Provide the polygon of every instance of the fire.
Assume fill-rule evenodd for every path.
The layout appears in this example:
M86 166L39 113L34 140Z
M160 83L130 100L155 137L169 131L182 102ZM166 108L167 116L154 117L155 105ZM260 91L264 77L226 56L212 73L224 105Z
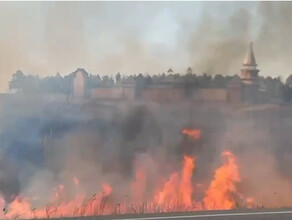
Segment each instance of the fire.
M193 140L200 140L201 138L201 130L199 129L193 129L185 128L182 130L182 134L187 136L188 137Z
M180 184L180 188L179 188L181 199L182 197L183 205L187 207L191 207L192 205L192 192L193 194L192 179L193 171L195 167L194 160L194 158L188 156L184 156L184 165L181 183Z
M249 203L253 203L254 201L254 199L250 197L249 197L245 200Z
M178 194L177 190L179 183L179 176L177 173L173 173L170 178L164 185L161 191L160 191L155 195L154 199L156 204L162 209L172 209L176 207L178 203Z
M239 195L237 191L236 183L241 181L240 175L239 177L238 167L235 156L230 152L227 151L222 153L222 156L226 159L223 165L215 171L215 175L214 179L211 183L206 193L206 197L204 199L204 205L207 210L222 209L232 209L236 207L236 196Z
M195 166L194 162L194 158L188 156L184 156L184 161L182 174L180 180L178 172L173 173L168 181L164 185L161 191L158 192L155 196L155 201L162 210L173 210L180 207L184 207L186 209L192 207L192 192L193 194L192 180L191 180L193 172Z
M62 184L60 184L59 187L60 191L64 191L65 186Z
M104 183L102 187L103 189L103 195L105 196L109 196L112 192L112 188L109 184L105 183Z
M195 191L194 186L199 185L193 179L193 175L195 168L195 158L189 155L184 156L181 170L176 170L164 181L158 181L159 183L153 184L149 181L145 171L140 167L137 166L134 181L130 183L130 191L126 199L117 192L109 182L103 182L100 189L93 196L89 197L82 190L82 185L76 177L73 177L73 181L78 188L78 193L70 199L62 195L68 190L66 185L60 184L55 187L52 192L54 196L46 206L37 208L32 207L30 200L28 198L22 199L18 197L5 208L5 201L0 197L0 206L6 211L0 214L0 219L17 218L49 218L60 217L83 216L90 216L116 214L139 213L171 212L178 211L192 211L206 209L206 210L221 209L232 209L237 207L237 198L243 199L237 190L236 184L241 181L235 156L230 152L223 152L222 155L225 160L222 166L217 169L203 200L199 201L194 200ZM252 206L253 198L249 197L244 200L247 208ZM152 187L152 191L148 190Z
M255 202L254 198L250 197L247 197L246 200L246 207L249 208L253 208L255 203Z
M11 218L15 216L19 216L24 218L28 218L30 217L32 213L30 205L30 203L25 200L20 198L16 198L9 206L10 211L11 210L6 216L6 217Z
M146 175L143 170L142 168L137 168L135 175L135 181L131 184L131 188L132 198L139 203L142 203L144 199L145 190L146 186Z
M75 178L74 176L73 181L76 186L79 186L79 179L76 177Z

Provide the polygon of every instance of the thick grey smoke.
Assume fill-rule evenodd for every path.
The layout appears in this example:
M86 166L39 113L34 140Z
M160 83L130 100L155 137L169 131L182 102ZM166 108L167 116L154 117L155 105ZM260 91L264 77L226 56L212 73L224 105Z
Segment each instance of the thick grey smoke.
M25 3L1 2L1 23L0 51L1 78L0 87L3 92L8 88L8 82L15 71L21 69L28 74L44 76L53 75L57 73L66 74L79 67L83 67L91 73L100 74L115 74L119 72L126 74L148 73L152 74L166 71L170 66L177 72L185 73L186 67L191 66L196 73L207 72L217 74L231 74L238 73L250 40L254 41L255 53L263 75L280 75L285 78L290 73L289 58L292 54L289 39L291 28L290 2L226 2L222 3L202 2L167 3L167 2L140 3L128 2L113 3L93 2L43 2Z
M195 70L199 72L205 72L211 74L231 74L238 73L241 63L245 54L248 43L250 39L249 35L251 23L251 16L249 10L245 9L239 9L224 22L220 22L210 14L206 13L202 18L199 28L192 33L191 32L190 55L195 62L193 65Z
M286 78L291 72L288 59L291 57L291 45L289 42L289 36L291 36L291 28L292 21L290 12L292 5L290 2L259 2L255 4L250 4L234 11L231 15L226 18L222 18L223 16L214 15L212 10L210 11L207 2L205 9L199 28L191 34L190 47L190 55L194 61L193 65L195 70L211 73L226 74L238 73L247 49L247 46L250 41L254 41L255 52L258 64L261 70L260 74L265 75L279 76ZM227 13L229 4L223 4L223 8L222 13ZM219 8L221 3L217 3ZM243 4L238 2L237 4Z
M187 145L189 153L195 154L196 164L193 181L196 199L201 200L204 196L216 169L222 165L221 155L222 151L229 150L235 154L238 160L240 175L243 179L238 189L243 195L253 197L257 206L272 207L288 206L291 202L291 191L289 187L292 179L291 172L291 123L285 107L269 106L263 106L250 110L235 109L220 105L197 104L192 111L192 121L190 121L190 103L170 104L165 105L145 103L141 105L130 105L126 103L117 103L110 105L98 103L87 103L83 105L76 105L57 103L42 104L38 101L31 101L29 105L19 97L17 103L13 97L3 105L1 125L1 166L0 170L1 184L1 195L5 196L7 202L13 200L15 195L31 199L33 207L43 207L49 202L55 189L64 184L65 190L62 200L70 199L82 191L89 197L102 190L103 183L110 183L114 190L115 202L130 195L140 202L152 196L154 192L169 176L172 172L180 170L186 142L181 134L182 129L189 126L202 129L202 140L195 145ZM146 179L136 179L136 174L141 169L145 175ZM147 193L141 191L141 184L146 186ZM76 186L77 179L80 186Z
M68 198L78 190L74 184L74 177L78 178L82 186L89 195L100 190L104 181L109 182L121 193L129 193L129 184L135 177L135 167L141 167L147 171L147 176L154 182L160 180L161 174L165 176L181 165L182 143L181 129L189 125L202 129L203 135L202 142L195 150L199 155L196 161L196 181L204 183L206 188L214 175L214 171L220 164L220 154L222 150L232 150L239 159L242 178L242 192L254 197L258 205L271 206L290 204L291 163L290 138L291 124L283 112L275 109L270 113L256 115L250 112L241 113L236 110L225 107L197 105L193 111L194 121L189 121L189 105L166 105L128 106L127 103L113 106L88 104L83 106L51 103L47 105L31 97L22 97L15 103L11 100L3 104L1 122L1 188L8 201L13 199L13 194L24 196L39 195L35 203L41 205L46 203L52 188L61 183L69 187ZM238 72L249 41L254 40L257 59L263 74L288 74L291 49L289 42L291 19L290 11L291 3L273 2L237 5L232 11L225 2L222 10L229 10L233 12L218 20L218 16L212 12L217 10L206 2L198 24L191 19L192 15L183 16L174 10L185 11L176 4L156 3L147 4L117 3L117 6L104 3L36 3L24 10L26 4L3 3L2 16L14 17L13 22L5 24L2 30L0 58L3 73L1 83L6 84L11 73L18 68L30 73L37 73L41 75L70 72L81 65L93 73L114 73L120 71L127 73L146 71L157 73L165 70L170 66L179 69L192 65L195 71L225 74ZM168 28L173 28L166 37L172 38L172 33L176 36L166 44L161 42L156 38L146 39L146 30L150 29L150 36L155 35L164 24L152 27L149 20L155 23L164 19L165 26L169 20L173 23ZM145 6L147 20L142 19L137 22L133 18L143 12ZM29 16L31 10L36 10L36 16L41 19L36 21ZM133 13L130 17L124 15ZM116 25L121 20L122 25ZM160 7L165 8L161 13ZM251 164L254 170L250 170Z
M263 24L258 38L257 38L255 43L259 45L258 52L258 59L261 64L265 69L266 74L273 74L277 73L283 77L287 76L287 74L291 74L291 68L288 63L289 58L292 54L292 48L289 42L289 37L292 33L291 27L292 21L292 16L290 12L292 8L292 4L289 2L278 3L274 2L263 2L258 5L259 11L259 15L263 20L262 24Z

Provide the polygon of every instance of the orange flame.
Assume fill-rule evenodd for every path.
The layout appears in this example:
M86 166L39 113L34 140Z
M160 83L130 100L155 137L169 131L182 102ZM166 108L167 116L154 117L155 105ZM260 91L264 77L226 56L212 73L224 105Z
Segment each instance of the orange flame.
M183 161L183 167L181 172L177 171L172 173L167 181L163 182L162 187L158 189L154 188L154 194L145 190L149 188L146 184L147 176L143 169L137 168L134 182L131 185L131 196L125 200L112 187L109 183L103 182L101 190L89 198L86 195L80 188L77 194L68 200L67 195L63 196L67 189L63 184L60 184L52 190L56 195L47 206L34 209L31 204L29 199L21 199L17 196L8 206L5 212L0 213L0 219L11 218L49 218L79 216L88 216L114 214L141 213L146 213L184 211L191 211L205 209L209 210L216 209L231 209L237 207L236 198L243 198L237 191L236 184L241 181L239 174L235 156L230 152L223 152L222 155L225 160L222 166L216 170L215 176L206 192L205 198L201 201L196 201L193 199L194 191L193 184L196 185L192 180L195 167L195 158L185 155ZM253 200L251 197L244 200L246 207L252 207ZM5 209L5 202L0 196L0 207ZM80 183L76 177L72 179L77 186Z
M189 207L193 206L192 205L192 192L193 194L192 179L193 171L195 167L194 160L195 159L189 156L184 156L184 164L182 178L179 190L180 190L180 195L182 199L184 206Z
M171 209L169 210L174 210L180 207L188 208L192 207L192 197L193 189L191 180L194 168L195 167L194 162L194 158L188 156L184 156L183 173L182 171L181 181L177 172L173 173L168 181L164 185L161 191L157 192L155 196L155 201L161 209L165 211Z
M201 130L199 129L193 129L185 128L182 130L182 134L187 136L188 137L193 140L200 140L201 138Z
M135 181L131 184L132 194L132 198L139 203L142 203L144 199L144 196L146 184L146 175L143 170L144 169L138 168L137 169L135 175Z
M104 182L102 186L103 190L103 195L105 196L109 196L112 192L112 188L109 184L105 183Z
M24 200L25 199L20 199L18 196L11 204L10 202L9 209L12 210L8 213L7 213L6 217L11 218L15 216L18 216L23 218L27 218L31 217L31 212L30 203Z
M204 205L207 210L222 209L231 209L236 207L236 202L234 197L237 193L236 183L240 182L241 180L238 172L238 168L235 156L230 152L227 151L222 153L222 156L227 159L222 166L215 171L215 176L208 189L206 192L206 196L204 199Z
M178 200L177 190L179 181L179 177L178 173L173 173L170 178L164 185L161 191L157 192L155 196L154 195L155 204L156 202L158 206L163 209L167 208L167 209L171 208L172 209L177 206Z
M80 182L79 184L79 180L76 176L75 178L74 176L73 181L76 186L79 186Z

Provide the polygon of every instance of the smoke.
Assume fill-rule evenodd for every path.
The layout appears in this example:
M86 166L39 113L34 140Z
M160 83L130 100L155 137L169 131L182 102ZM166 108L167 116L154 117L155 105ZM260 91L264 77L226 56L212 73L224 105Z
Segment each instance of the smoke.
M214 171L221 163L220 153L225 150L231 150L239 160L239 166L242 182L240 189L243 194L253 197L256 205L270 207L290 205L291 163L290 137L291 125L289 118L278 109L259 112L237 112L237 110L219 106L197 105L193 111L193 122L189 116L189 104L155 105L144 103L140 106L132 106L126 102L109 106L99 104L95 107L89 103L81 106L50 103L50 107L31 97L20 97L15 104L13 99L3 104L1 122L1 138L0 165L1 191L7 201L13 200L15 195L33 198L33 205L43 206L49 201L52 189L64 184L66 191L66 197L70 198L81 190L76 185L80 184L87 197L102 189L104 182L110 183L120 197L129 195L132 182L147 186L145 191L134 185L138 202L154 193L155 186L161 185L165 177L181 167L183 153L181 149L184 142L180 133L183 128L190 125L202 129L202 142L195 146L196 161L195 182L205 186L199 193L199 199L204 196L204 190L214 175ZM254 40L257 60L263 73L289 73L288 58L292 56L289 42L291 18L291 4L280 2L274 3L266 2L249 5L238 9L220 19L206 6L197 28L193 28L194 22L187 22L172 11L178 5L173 5L161 12L155 2L146 8L148 15L153 15L155 22L161 18L171 18L172 28L170 34L180 33L167 44L159 42L159 39L152 39L150 44L145 38L146 30L156 30L154 26L148 26L148 20L133 21L145 4L139 4L128 8L121 2L117 8L103 3L73 3L38 3L23 10L24 5L17 6L12 3L4 3L1 16L15 17L13 25L6 24L2 31L0 57L0 64L3 68L3 86L15 69L21 68L28 72L44 75L59 71L67 73L80 66L84 66L91 72L112 73L116 72L165 71L169 65L183 69L191 64L194 70L222 74L238 72L249 41ZM37 22L28 15L31 10L37 11L35 16L41 19ZM135 15L126 18L123 14L131 12ZM136 176L140 169L145 176ZM115 27L120 18L123 25ZM38 31L39 23L43 24L42 31ZM255 34L254 26L259 27ZM146 26L142 31L140 26ZM48 6L46 11L43 4Z
M288 57L290 57L292 52L291 44L289 42L289 35L291 35L291 13L288 12L292 7L291 3L286 2L282 4L274 4L274 1L268 4L263 2L258 5L259 11L259 15L263 18L262 27L260 31L259 35L255 43L258 44L258 62L261 62L261 66L265 68L265 74L272 74L276 73L284 77L291 73L290 66L285 64L288 62ZM272 54L275 54L274 59Z
M190 53L191 58L198 61L194 65L196 71L201 72L206 72L212 74L228 74L237 73L240 66L240 61L242 61L245 54L249 39L250 13L245 9L240 9L240 10L227 19L227 21L222 24L215 21L215 19L211 15L205 14L197 31L191 34Z
M198 104L192 111L192 121L190 121L190 107L188 103L177 104L153 105L146 103L135 105L120 103L109 105L99 104L95 106L88 103L84 105L71 105L59 103L50 103L50 111L46 104L40 104L36 110L36 104L26 105L12 100L4 105L1 123L1 138L6 137L1 146L1 193L5 198L7 204L17 195L23 198L29 198L33 207L39 208L47 205L55 194L60 196L59 201L69 200L80 194L86 198L93 196L97 192L101 192L106 182L114 189L112 203L133 199L139 203L151 198L164 184L172 173L182 169L183 154L187 153L195 156L195 169L192 180L195 201L202 201L216 170L222 163L221 152L226 151L232 151L237 159L241 181L238 185L238 190L241 195L253 198L255 206L274 207L288 206L291 201L289 185L292 179L291 172L291 140L290 135L291 123L285 107L277 108L270 106L260 111L231 109L227 106L202 104ZM187 126L202 130L202 139L193 145L185 141L180 132ZM16 111L16 106L26 107L26 111ZM185 147L189 148L186 152Z
M290 11L292 4L288 2L284 3L276 2L258 2L258 3L238 9L226 18L221 18L225 16L216 16L206 6L199 28L191 33L191 37L189 43L189 53L192 60L194 60L193 67L199 72L205 72L213 74L231 74L238 73L241 66L250 41L254 41L254 48L258 64L261 71L260 74L265 76L269 75L276 76L280 75L285 78L292 73L288 64L288 60L291 55L291 47L289 41L289 37L291 34L291 16ZM228 5L223 4L223 8L228 12Z
M226 129L223 135L219 139L216 146L230 150L237 155L239 162L239 168L242 179L240 186L240 191L246 195L252 197L257 207L273 208L280 207L288 207L291 203L291 191L289 187L291 183L291 167L290 169L291 154L289 149L291 140L287 132L290 128L289 122L284 122L289 120L288 116L283 114L284 109L272 109L272 108L259 111L248 111L239 115L234 118L226 120ZM281 127L279 123L284 123Z
M2 78L0 86L2 91L7 90L10 77L16 70L21 69L28 74L44 76L53 75L57 73L66 74L79 67L83 67L91 73L98 74L115 74L119 72L126 74L148 73L153 74L166 71L170 66L177 72L185 73L186 67L191 66L196 73L206 72L214 74L231 74L238 73L250 41L254 41L255 53L262 75L279 75L286 77L290 74L289 59L291 55L291 48L289 41L291 21L290 11L291 7L291 2L270 2L202 3L198 2L190 3L111 3L93 2L81 3L75 2L67 3L59 2L23 3L19 4L2 2L1 7L1 20L6 21L1 23L0 54L1 74Z

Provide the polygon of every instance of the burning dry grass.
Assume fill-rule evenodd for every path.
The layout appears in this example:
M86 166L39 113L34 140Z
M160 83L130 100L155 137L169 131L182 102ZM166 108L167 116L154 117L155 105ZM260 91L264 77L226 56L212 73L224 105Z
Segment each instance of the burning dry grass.
M187 136L189 138L193 140L197 140L201 139L201 130L199 129L195 129L185 128L182 130L182 134Z
M119 196L120 192L116 192L110 183L103 183L101 190L90 197L86 197L86 193L82 191L82 185L76 176L72 181L80 191L70 199L63 199L63 196L66 192L66 186L61 184L53 190L53 196L51 200L45 207L37 208L32 207L30 199L17 197L10 203L5 211L1 216L2 219L17 218L46 218L72 216L87 216L117 214L136 213L153 213L164 212L187 211L222 209L230 209L237 208L239 203L244 204L246 200L238 191L236 185L241 181L235 156L230 152L222 152L222 156L224 160L222 166L215 171L215 175L208 188L202 201L195 201L194 199L196 181L192 180L195 168L195 158L189 155L185 155L183 159L181 171L175 171L158 185L152 186L154 194L147 190L148 185L147 176L142 167L137 167L136 171L135 180L130 185L131 190L129 199L124 196ZM0 205L4 208L4 201L2 198ZM248 198L247 201L251 202L253 198Z
M236 207L236 201L235 197L239 197L239 195L235 184L241 181L239 174L235 156L230 152L224 152L221 154L225 157L225 161L223 165L215 171L215 175L214 179L211 183L206 193L206 197L204 199L205 208L209 210L218 209L222 209L222 207L229 209Z

